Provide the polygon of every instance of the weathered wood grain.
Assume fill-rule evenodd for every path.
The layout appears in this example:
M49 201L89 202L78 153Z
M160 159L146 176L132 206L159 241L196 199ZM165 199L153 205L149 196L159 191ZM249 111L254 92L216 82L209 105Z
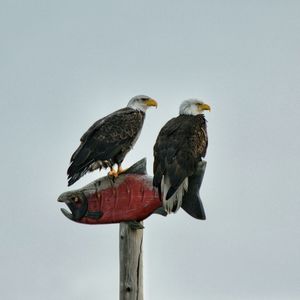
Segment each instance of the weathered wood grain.
M124 222L120 223L119 238L119 246L120 268L120 300L143 300L143 233L143 229L134 229L127 223Z

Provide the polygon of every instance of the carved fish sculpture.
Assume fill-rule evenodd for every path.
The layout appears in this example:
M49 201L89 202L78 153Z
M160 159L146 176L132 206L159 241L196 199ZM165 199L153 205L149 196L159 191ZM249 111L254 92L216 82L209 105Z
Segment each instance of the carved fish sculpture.
M63 208L61 210L64 215L71 220L79 223L90 224L106 224L113 223L142 221L152 214L157 213L165 216L167 214L162 207L162 203L157 190L152 183L153 178L146 175L146 160L144 159L135 164L124 173L115 178L107 176L101 178L91 183L80 189L63 193L59 196L58 201L66 204L71 212ZM205 169L206 163L202 163L199 167L198 175L194 179L195 192L192 196L187 193L183 201L182 208L194 218L201 219L204 212L201 200L198 192L200 188Z

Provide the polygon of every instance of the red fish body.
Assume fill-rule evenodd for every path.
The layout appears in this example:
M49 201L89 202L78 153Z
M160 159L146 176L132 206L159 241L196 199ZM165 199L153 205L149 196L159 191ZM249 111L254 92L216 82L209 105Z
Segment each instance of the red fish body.
M145 219L162 205L157 192L152 185L152 178L144 175L133 175L131 174L126 176L122 182L114 184L112 187L96 191L87 198L88 202L88 212L93 213L101 212L102 214L99 219L89 217L89 214L83 217L79 222L89 224L97 224L116 223L135 220L140 221Z

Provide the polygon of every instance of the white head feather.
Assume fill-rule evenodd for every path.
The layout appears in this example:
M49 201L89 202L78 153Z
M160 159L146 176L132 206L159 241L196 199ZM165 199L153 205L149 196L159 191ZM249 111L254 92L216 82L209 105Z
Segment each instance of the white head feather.
M210 110L210 107L202 101L198 99L194 98L192 99L184 100L180 106L179 112L182 116L182 114L189 115L195 115L202 114L204 110Z
M155 100L148 96L144 95L137 95L130 100L127 106L133 109L138 110L145 112L151 106L157 106L157 102Z

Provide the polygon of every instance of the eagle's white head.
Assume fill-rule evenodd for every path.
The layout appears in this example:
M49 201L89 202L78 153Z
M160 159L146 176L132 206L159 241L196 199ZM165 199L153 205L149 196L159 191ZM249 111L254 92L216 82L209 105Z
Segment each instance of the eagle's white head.
M206 110L210 111L210 106L202 101L198 99L194 98L183 101L180 107L179 111L180 115L186 114L184 115L195 115L204 114L202 113Z
M145 112L150 106L155 106L156 108L158 104L155 100L148 96L144 95L137 95L130 100L127 106L128 107Z

